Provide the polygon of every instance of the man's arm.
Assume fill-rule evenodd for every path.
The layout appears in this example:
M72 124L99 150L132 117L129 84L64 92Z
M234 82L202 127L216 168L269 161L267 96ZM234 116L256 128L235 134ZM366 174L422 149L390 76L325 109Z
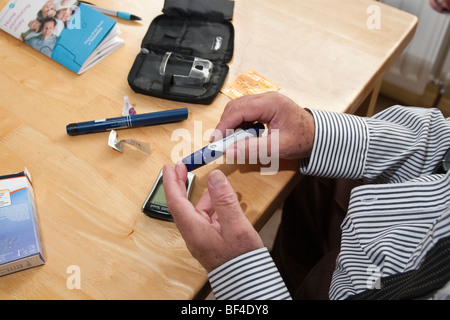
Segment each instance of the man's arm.
M217 299L289 299L290 295L267 249L256 231L247 219L241 209L237 196L223 173L217 170L211 172L208 178L208 190L199 201L195 207L187 200L186 195L185 183L187 172L184 163L177 163L175 168L165 165L163 173L163 181L168 207L191 253L209 272L209 278L214 293Z
M311 157L302 159L300 169L303 174L336 178L360 179L367 182L384 183L401 182L427 174L431 174L436 166L450 146L450 124L438 109L430 109L398 106L394 106L383 111L371 118L363 118L345 114L316 110L312 110L315 122L315 138Z
M287 159L301 159L301 171L306 174L343 178L377 180L401 178L404 172L409 176L422 172L429 173L450 146L450 134L442 135L449 132L448 124L439 111L398 107L388 110L373 118L363 118L350 115L316 110L308 112L282 95L271 93L255 96L250 96L231 101L227 106L217 128L224 135L227 129L234 129L245 123L260 121L268 124L269 135L273 129L279 130L280 144L280 157ZM184 182L186 169L177 165L176 171L166 166L164 174L164 186L170 211L193 256L199 260L209 272L210 281L214 292L220 298L234 299L267 298L280 299L290 297L278 273L268 251L264 249L256 232L245 217L228 183L226 188L214 189L212 183L208 182L208 191L195 208L185 198ZM389 170L393 164L399 164L401 168ZM257 290L268 294L257 296ZM246 148L239 153L247 154ZM430 149L428 142L434 144ZM245 269L247 265L255 268ZM406 136L408 140L402 143ZM441 143L437 148L435 143Z

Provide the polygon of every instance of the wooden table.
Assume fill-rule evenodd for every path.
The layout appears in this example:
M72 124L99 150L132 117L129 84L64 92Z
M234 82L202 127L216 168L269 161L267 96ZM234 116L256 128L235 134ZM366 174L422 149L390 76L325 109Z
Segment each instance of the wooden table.
M78 76L5 33L0 31L0 174L9 174L27 167L32 175L46 261L46 265L0 278L0 299L190 299L201 296L207 279L205 271L191 256L173 223L151 219L142 213L140 208L163 164L172 163L171 150L180 142L171 140L172 131L181 127L194 134L194 121L201 121L203 131L214 128L229 98L220 94L211 105L193 105L165 100L134 93L127 84L127 76L151 20L161 13L164 1L96 0L96 4L105 7L126 10L143 17L142 23L118 20L126 45L84 74ZM287 0L272 1L236 0L233 21L236 33L234 57L230 64L229 82L248 69L254 70L281 86L280 92L306 107L354 113L361 104L366 108L375 101L378 87L383 75L413 36L417 19L411 15L370 0L319 0L309 1ZM192 199L195 203L205 190L207 173L216 167L226 173L239 196L246 214L257 229L263 226L274 210L279 207L298 177L295 162L283 162L277 175L261 175L257 165L211 165L198 169ZM138 113L150 112L185 107L189 107L189 119L180 123L118 131L119 139L132 138L150 143L152 153L148 155L126 146L123 154L107 146L108 132L72 137L65 133L67 123L120 116L124 95L128 95ZM369 29L367 7L377 4L381 11L381 29ZM79 266L81 289L69 289L66 282L71 274L69 266ZM207 137L193 137L192 150L207 144ZM0 7L8 2L0 0Z

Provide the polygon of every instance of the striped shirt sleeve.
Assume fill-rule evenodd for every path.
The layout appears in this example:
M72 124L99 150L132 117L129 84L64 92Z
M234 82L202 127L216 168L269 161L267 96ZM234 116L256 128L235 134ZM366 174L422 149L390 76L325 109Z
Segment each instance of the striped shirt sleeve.
M409 180L425 174L431 174L436 165L450 146L450 137L448 133L450 125L438 109L397 106L393 106L370 118L356 117L351 115L317 110L311 110L314 117L316 128L312 154L310 158L301 160L300 171L304 174L334 178L342 178L358 180L374 183L395 183Z
M273 261L267 248L260 248L239 256L231 260L210 272L208 276L213 292L217 300L287 300L291 299L290 295Z
M346 114L316 110L310 110L314 117L315 125L315 135L311 158L300 160L300 172L304 174L333 178L341 178L358 179L363 175L368 142L368 128L363 118L353 116Z
M365 167L364 177L367 181L379 183L397 183L411 180L424 175L432 174L436 166L450 146L450 123L438 109L397 106L393 106L366 120L370 138Z

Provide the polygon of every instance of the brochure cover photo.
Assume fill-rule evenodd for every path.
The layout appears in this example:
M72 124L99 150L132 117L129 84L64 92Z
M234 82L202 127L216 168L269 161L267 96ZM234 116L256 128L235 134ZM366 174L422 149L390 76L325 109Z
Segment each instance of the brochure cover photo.
M119 38L120 30L115 20L85 5L74 0L10 0L0 13L0 28L31 47L61 64L78 74L83 73L124 44L123 40Z

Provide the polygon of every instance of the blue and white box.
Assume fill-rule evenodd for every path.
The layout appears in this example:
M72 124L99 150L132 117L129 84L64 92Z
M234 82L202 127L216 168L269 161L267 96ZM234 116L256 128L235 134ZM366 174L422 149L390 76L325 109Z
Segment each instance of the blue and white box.
M4 176L0 176L0 276L1 276L42 265L45 263L39 227L38 222L33 190L30 177L26 169L22 172Z

